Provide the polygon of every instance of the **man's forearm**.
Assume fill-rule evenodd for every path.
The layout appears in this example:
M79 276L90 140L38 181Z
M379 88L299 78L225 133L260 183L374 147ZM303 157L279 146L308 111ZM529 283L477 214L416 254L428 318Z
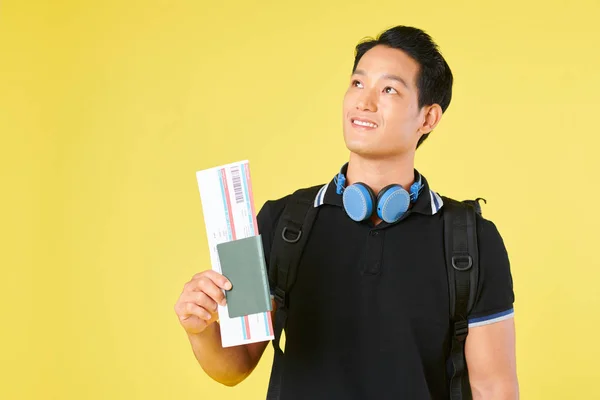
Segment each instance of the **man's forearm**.
M487 400L491 399L506 400L519 400L519 390L517 381L507 380L509 381L499 381L485 385L471 385L472 390L473 400Z
M194 335L188 334L189 339L195 356L202 368L211 378L220 383L229 386L233 386L241 382L249 375L252 370L252 363L246 346L242 345L238 346L223 348L221 344L221 340L219 323L215 322L208 326L202 333Z

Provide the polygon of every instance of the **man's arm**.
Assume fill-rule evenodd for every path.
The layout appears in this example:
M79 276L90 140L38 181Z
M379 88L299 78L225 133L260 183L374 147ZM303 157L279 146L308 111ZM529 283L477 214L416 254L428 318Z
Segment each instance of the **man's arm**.
M187 334L195 356L202 369L214 380L226 386L235 386L241 382L250 375L257 365L269 342L261 342L224 348L221 346L221 340L219 323L215 322L207 327L204 331L198 334Z
M469 330L465 346L465 355L473 397L474 400L503 399L519 399L519 390L516 370L514 304L515 299L509 258L503 239L494 223L479 216L477 218L480 263L477 295L473 308L468 316Z
M217 304L226 305L226 300L222 290L231 290L231 283L222 275L210 269L196 275L186 284L174 308L181 324L186 332L196 358L202 368L211 378L220 383L229 386L233 386L244 380L254 369L258 363L269 341L223 348L221 342L220 329L218 321Z
M465 354L471 387L474 400L500 399L513 400L519 398L519 390L516 369L515 340L515 332L514 317L496 323L470 328L465 345Z

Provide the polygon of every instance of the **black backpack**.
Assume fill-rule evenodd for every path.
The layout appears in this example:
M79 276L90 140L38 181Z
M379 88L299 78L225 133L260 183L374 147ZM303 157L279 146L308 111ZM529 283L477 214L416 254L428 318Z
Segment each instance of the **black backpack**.
M481 214L479 199L473 200L458 201L442 196L444 204L443 208L445 252L449 286L450 304L450 319L453 326L451 357L453 372L450 378L450 400L472 399L464 352L465 339L468 333L468 325L467 316L473 305L477 289L479 262L477 240L476 213ZM279 220L274 235L270 256L269 280L274 293L277 308L274 319L274 354L273 367L268 389L267 400L279 400L284 358L284 354L279 344L282 332L286 325L289 294L295 281L297 269L312 226L316 218L319 208L313 205L317 193L321 185L295 191L289 199Z

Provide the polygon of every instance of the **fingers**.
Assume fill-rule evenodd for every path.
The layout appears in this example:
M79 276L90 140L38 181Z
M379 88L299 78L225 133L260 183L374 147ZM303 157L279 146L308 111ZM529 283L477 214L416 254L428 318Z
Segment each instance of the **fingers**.
M221 287L231 287L231 283L223 276L213 271L206 271L202 273L195 275L193 279L184 286L184 293L195 292L200 292L204 293L217 303L224 306L227 303Z
M185 303L190 302L195 304L203 308L209 312L213 313L217 311L217 302L215 301L204 292L190 292L184 293L181 297L181 301Z
M226 301L223 290L230 290L232 286L231 282L224 276L212 270L206 270L193 276L191 280L185 284L182 292L174 307L181 324L188 333L199 333L205 330L210 324L218 319L217 314L218 304L225 305Z
M215 271L211 270L208 270L203 272L204 276L208 278L214 282L219 288L226 290L230 290L232 287L231 282L224 276Z
M175 310L181 319L191 316L196 316L204 320L209 320L211 317L211 313L216 313L219 304L224 306L226 303L226 299L222 289L228 290L232 287L231 282L224 276L213 270L207 270L200 273L195 274L190 281L185 284L182 292L175 306Z
M192 316L196 316L202 320L208 321L211 317L211 313L202 307L192 302L188 302L183 304L181 313L179 316L181 320L186 319Z
M217 304L203 292L191 292L182 294L175 306L175 311L181 321L185 320L193 316L197 317L202 320L208 322L216 312Z

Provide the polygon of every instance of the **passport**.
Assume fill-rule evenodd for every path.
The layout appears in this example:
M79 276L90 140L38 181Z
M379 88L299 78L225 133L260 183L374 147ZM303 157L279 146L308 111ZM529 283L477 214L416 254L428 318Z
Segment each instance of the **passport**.
M217 250L222 274L232 283L232 288L225 292L229 317L231 318L272 311L269 286L261 234L245 238L217 244Z

